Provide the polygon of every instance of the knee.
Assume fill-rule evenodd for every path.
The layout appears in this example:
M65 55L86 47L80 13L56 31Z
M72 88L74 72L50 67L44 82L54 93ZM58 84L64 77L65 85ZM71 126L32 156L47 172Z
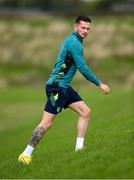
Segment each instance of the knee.
M52 122L50 120L46 125L46 129L48 129L52 127Z
M50 120L43 122L40 123L40 124L45 130L46 132L50 127L51 129L52 123L52 121L48 121Z
M82 116L87 119L89 119L91 113L91 109L90 108L86 108L82 111L81 116Z

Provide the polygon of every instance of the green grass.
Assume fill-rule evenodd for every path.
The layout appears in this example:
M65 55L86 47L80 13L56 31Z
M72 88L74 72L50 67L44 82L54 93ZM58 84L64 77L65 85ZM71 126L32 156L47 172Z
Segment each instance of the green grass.
M13 24L22 25L27 25L34 28L37 27L47 27L49 25L49 21L44 18L45 19L35 19L37 18L32 19L19 17L7 17L9 18L4 17L2 19L1 17L1 22L8 23L8 25L15 25Z
M82 91L80 93L88 105L91 107L92 111L91 119L85 141L85 151L75 154L74 149L76 134L76 128L75 130L77 115L70 110L66 110L57 117L52 128L48 132L34 152L33 157L33 162L28 166L22 165L18 163L17 158L25 147L31 135L32 131L39 122L41 118L45 98L43 90L40 90L35 88L31 88L15 87L17 88L0 89L0 140L1 144L0 149L0 178L5 179L11 178L9 179L46 178L125 178L134 178L134 173L133 169L134 161L134 131L132 105L132 90L128 89L113 89L110 94L106 96L96 88L90 88L86 91Z

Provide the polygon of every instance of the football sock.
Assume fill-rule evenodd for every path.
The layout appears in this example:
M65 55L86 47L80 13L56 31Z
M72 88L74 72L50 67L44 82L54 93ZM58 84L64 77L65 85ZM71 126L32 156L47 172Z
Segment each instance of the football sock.
M84 142L84 138L80 137L77 137L76 142L75 151L81 150L83 147Z
M31 156L34 149L35 148L29 145L28 144L23 153L25 156Z

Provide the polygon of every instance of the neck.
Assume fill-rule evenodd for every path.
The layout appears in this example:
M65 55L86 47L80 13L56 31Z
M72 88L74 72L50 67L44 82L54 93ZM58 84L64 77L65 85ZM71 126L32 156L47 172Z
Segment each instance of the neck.
M80 40L82 43L83 39L83 38L79 35L77 31L74 31L76 35Z

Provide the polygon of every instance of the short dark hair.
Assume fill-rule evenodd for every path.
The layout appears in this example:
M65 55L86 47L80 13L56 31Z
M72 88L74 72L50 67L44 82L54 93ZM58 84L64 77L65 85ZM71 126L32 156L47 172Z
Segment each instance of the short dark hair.
M91 19L90 18L86 16L81 15L77 17L75 21L75 23L80 23L80 21L88 22L91 23Z

